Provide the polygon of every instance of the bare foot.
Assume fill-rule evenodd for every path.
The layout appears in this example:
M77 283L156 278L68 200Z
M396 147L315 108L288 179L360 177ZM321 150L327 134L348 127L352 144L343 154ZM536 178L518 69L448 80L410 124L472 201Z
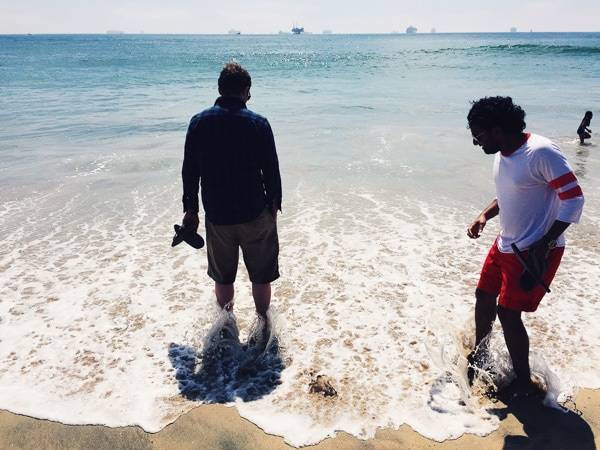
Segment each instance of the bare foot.
M523 380L517 379L509 386L513 391L512 398L515 399L533 398L537 398L544 395L544 391L537 385L530 380Z
M249 339L248 342L249 347L260 348L261 350L265 349L269 341L271 334L271 324L269 318L261 315L257 315L256 327Z
M478 372L482 370L485 365L487 358L487 351L480 349L474 349L467 357L468 364L467 371L467 375L469 383L469 386L472 386L476 376Z

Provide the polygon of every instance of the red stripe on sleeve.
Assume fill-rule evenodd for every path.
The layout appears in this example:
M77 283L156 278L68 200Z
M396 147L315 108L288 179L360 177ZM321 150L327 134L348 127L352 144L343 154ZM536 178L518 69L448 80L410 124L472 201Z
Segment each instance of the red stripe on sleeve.
M560 200L565 200L580 196L583 196L583 193L580 187L581 186L575 186L574 188L570 189L569 190L558 194Z
M551 181L550 181L549 185L554 189L559 189L559 188L575 181L577 181L577 179L573 172L569 172L567 173L562 175L558 177Z

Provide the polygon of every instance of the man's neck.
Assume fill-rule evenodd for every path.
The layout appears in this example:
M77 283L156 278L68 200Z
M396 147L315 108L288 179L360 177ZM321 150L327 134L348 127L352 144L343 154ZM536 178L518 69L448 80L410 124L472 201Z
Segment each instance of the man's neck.
M241 98L237 96L221 96L216 100L215 104L226 107L236 106L245 108L247 106L246 105L245 101Z
M243 103L245 103L245 98L242 97L244 96L239 96L231 95L229 96L220 96L223 98L229 100L239 101Z
M519 134L507 135L505 142L502 144L501 148L502 148L501 152L503 156L508 156L515 152L518 149L527 141L529 134L521 133L517 133Z

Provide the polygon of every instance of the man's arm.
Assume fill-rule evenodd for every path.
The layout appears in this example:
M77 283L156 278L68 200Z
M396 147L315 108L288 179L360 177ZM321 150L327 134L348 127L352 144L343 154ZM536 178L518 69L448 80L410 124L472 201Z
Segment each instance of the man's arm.
M555 190L560 202L556 219L544 236L530 247L531 252L541 257L545 257L550 249L555 245L556 241L571 223L578 223L581 217L584 201L583 193L576 177L565 156L556 149L545 149L539 152L539 156L535 161L535 172L543 182L547 183L549 187Z
M281 211L282 207L282 190L278 159L274 139L273 133L268 121L265 121L263 144L261 151L261 169L263 176L263 181L268 204L275 219L277 210Z
M541 263L547 259L550 251L556 246L556 242L559 236L569 227L570 223L558 220L556 220L552 225L548 232L539 240L530 246L529 251L529 260L531 261L539 267L544 267L544 268L538 272L544 273L545 267Z
M548 231L536 244L541 244L548 245L556 241L572 223L556 220Z
M199 208L199 202L198 198L200 174L200 159L197 150L197 140L195 134L196 123L193 118L188 128L184 149L184 158L182 168L183 194L182 201L185 214L183 221L183 226L195 230L197 229L199 222L198 214Z
M467 230L467 234L470 238L475 239L479 237L485 226L488 220L492 219L499 214L499 208L498 204L497 199L494 199L482 212L473 223L469 226Z

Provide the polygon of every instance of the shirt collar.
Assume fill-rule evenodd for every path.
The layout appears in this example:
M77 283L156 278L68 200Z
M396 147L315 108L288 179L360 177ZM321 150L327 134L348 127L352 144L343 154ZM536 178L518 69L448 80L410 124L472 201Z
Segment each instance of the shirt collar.
M215 101L215 105L227 109L245 109L246 107L245 103L240 99L236 97L227 97L221 96Z

